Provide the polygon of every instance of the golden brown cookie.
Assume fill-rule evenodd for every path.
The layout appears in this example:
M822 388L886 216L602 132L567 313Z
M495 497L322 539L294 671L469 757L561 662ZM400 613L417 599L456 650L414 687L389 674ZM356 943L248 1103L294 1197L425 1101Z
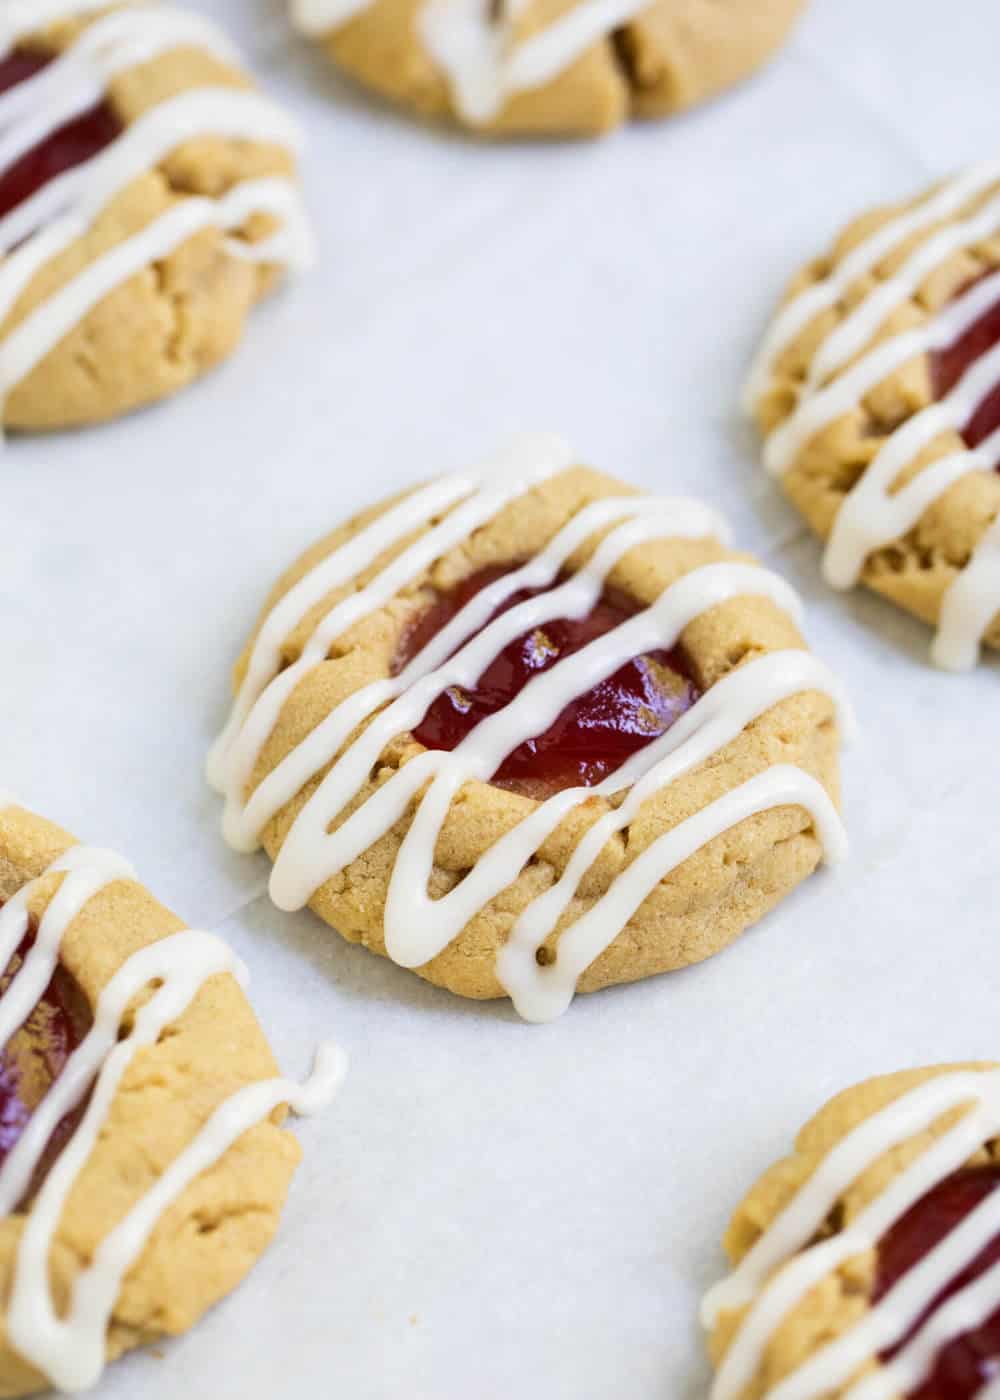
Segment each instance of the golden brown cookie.
M98 5L85 0L33 0L33 4L10 4L0 16L0 113L6 158L0 170L0 387L5 427L45 430L103 420L164 397L191 382L235 349L249 310L285 265L298 265L309 257L310 241L295 174L296 128L284 114L255 90L227 39L202 16L158 3Z
M817 867L824 847L839 856L837 686L827 670L803 649L796 596L784 582L728 548L719 518L698 502L648 497L575 461L561 439L523 438L480 470L442 479L361 513L308 550L277 584L236 670L237 705L211 757L210 777L227 796L225 834L241 850L262 843L275 864L270 893L283 908L309 904L341 934L466 997L511 996L522 1015L542 1020L563 1010L573 995L683 966L719 951Z
M974 667L981 643L1000 647L1000 198L1000 168L994 161L959 175L907 204L878 210L851 223L829 251L796 277L754 365L746 397L766 438L765 463L814 530L827 541L823 572L833 587L848 588L859 580L938 629L933 658L949 670Z
M659 0L652 4L609 7L594 0L320 0L291 0L293 19L302 31L320 41L331 58L346 72L385 97L428 118L449 118L488 134L599 135L632 116L659 117L678 112L739 81L765 62L783 41L804 0Z
M107 1360L155 1338L181 1333L242 1280L274 1235L300 1148L281 1125L285 1104L310 1112L332 1092L340 1072L335 1052L326 1051L306 1087L279 1078L272 1054L241 988L244 970L220 938L191 930L155 900L114 853L78 845L68 833L0 796L0 1044L0 1394L16 1397L53 1384L62 1389L90 1388Z
M772 1167L751 1191L733 1218L724 1243L734 1271L705 1298L704 1315L717 1372L710 1400L847 1400L974 1400L1000 1368L1000 1068L974 1064L907 1071L870 1080L837 1096L800 1132L792 1155Z

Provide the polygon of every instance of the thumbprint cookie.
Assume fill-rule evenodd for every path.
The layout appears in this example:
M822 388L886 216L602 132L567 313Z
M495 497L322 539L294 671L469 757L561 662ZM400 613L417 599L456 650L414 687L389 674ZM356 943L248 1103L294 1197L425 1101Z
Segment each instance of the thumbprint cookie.
M451 118L472 130L494 134L599 135L631 117L662 117L688 108L751 74L781 45L803 5L801 0L570 0L291 0L293 18L300 31L317 40L340 68L380 95L427 118Z
M226 795L224 834L238 850L263 846L273 862L270 895L282 909L310 906L341 934L465 997L510 997L523 1017L544 1021L562 1012L575 994L681 967L719 951L845 844L837 812L838 752L847 710L836 679L802 644L799 599L784 581L726 545L727 529L714 512L694 500L649 497L579 464L562 440L542 435L523 438L478 470L447 476L363 512L309 549L278 583L236 668L234 710L209 759L209 778Z
M21 1396L49 1386L73 1392L94 1386L106 1362L133 1347L184 1331L242 1280L272 1239L300 1152L295 1139L280 1126L285 1106L310 1114L332 1097L342 1073L342 1058L332 1045L320 1050L313 1076L303 1085L279 1078L272 1054L244 994L245 969L217 936L187 928L144 889L125 860L109 851L77 844L69 834L0 794L0 1266L0 1393Z
M878 210L851 223L829 251L796 278L762 345L748 384L747 399L766 439L764 462L815 532L825 540L824 576L838 590L861 582L936 628L933 659L947 670L974 668L982 645L1000 646L1000 162L972 168L905 205Z
M166 4L71 0L7 0L0 13L0 420L10 430L52 429L97 422L157 400L189 383L235 349L249 310L286 266L302 264L312 245L295 173L298 132L283 112L254 89L229 41L203 16Z
M736 1212L724 1241L734 1270L705 1297L704 1316L717 1369L710 1400L989 1400L996 1395L1000 1361L1000 1068L982 1064L908 1071L871 1080L836 1097L799 1133L793 1154L768 1170Z

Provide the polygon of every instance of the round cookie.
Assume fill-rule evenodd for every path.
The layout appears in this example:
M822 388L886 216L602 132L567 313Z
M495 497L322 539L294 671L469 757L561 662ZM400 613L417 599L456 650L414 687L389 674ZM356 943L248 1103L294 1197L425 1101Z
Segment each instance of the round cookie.
M1000 1366L1000 1068L973 1064L912 1070L873 1079L837 1096L800 1132L793 1154L767 1171L735 1213L724 1243L734 1271L706 1296L703 1312L717 1373L709 1400L898 1400L968 1400L984 1395Z
M309 905L343 935L465 997L511 997L522 1015L539 1021L561 1013L574 995L690 964L721 950L844 843L835 808L842 700L830 672L805 650L797 623L799 602L788 584L726 547L719 517L695 501L648 497L574 461L563 441L543 436L522 439L480 470L444 478L362 513L311 548L280 580L236 669L236 706L210 760L209 777L226 795L225 834L239 850L262 844L274 862L270 894L284 909Z
M12 0L0 15L0 397L4 427L23 430L53 429L105 420L172 394L205 372L235 349L249 311L286 265L302 265L312 250L295 171L299 132L281 110L254 90L228 40L202 16L159 3L96 4L94 0Z
M346 72L386 98L428 118L451 118L474 130L495 135L600 135L631 117L660 117L679 112L744 78L767 60L785 38L804 0L657 0L608 6L600 0L404 0L291 0L293 19Z
M74 1391L95 1384L105 1363L131 1348L185 1330L241 1281L272 1239L300 1151L295 1139L280 1127L285 1105L310 1113L331 1097L342 1071L337 1051L324 1049L312 1079L303 1086L278 1078L273 1056L241 988L246 972L220 938L186 928L139 884L127 863L110 852L78 845L68 833L0 796L0 1045L0 1390L6 1397L27 1394L50 1385Z
M933 657L941 667L960 671L975 666L982 645L1000 646L1000 162L975 167L906 204L874 211L849 225L830 250L796 277L756 359L747 389L747 403L766 437L765 464L815 531L827 541L823 572L830 585L843 590L860 581L937 628Z

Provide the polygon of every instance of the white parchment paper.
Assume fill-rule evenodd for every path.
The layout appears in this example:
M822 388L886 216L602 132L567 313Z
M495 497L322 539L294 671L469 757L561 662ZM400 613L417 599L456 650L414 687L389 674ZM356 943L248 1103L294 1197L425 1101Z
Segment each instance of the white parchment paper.
M84 838L126 851L154 891L196 925L223 928L252 966L254 1000L288 1071L304 1072L316 1041L332 1033L352 1052L353 1072L335 1109L298 1129L306 1150L279 1241L243 1288L183 1341L118 1364L103 1381L107 1397L383 1400L606 1400L696 1400L708 1378L694 1316L700 1292L723 1267L717 1239L737 1198L828 1093L869 1074L910 1064L997 1055L997 664L959 678L928 669L928 632L876 599L830 595L818 581L818 548L764 477L734 405L747 358L785 278L857 210L904 195L965 161L996 153L1000 14L994 0L817 0L784 54L752 84L675 123L629 129L599 144L495 147L421 129L366 101L288 34L278 0L202 0L239 38L263 79L298 112L311 137L305 175L323 249L318 270L260 310L239 356L171 404L102 430L12 444L0 465L1 782ZM837 876L820 875L726 955L680 975L578 1001L561 1023L532 1029L503 1007L467 1005L340 941L309 914L282 916L262 898L267 862L229 855L217 834L218 804L201 779L205 751L225 712L228 670L272 577L309 541L361 504L423 476L469 463L524 427L566 432L582 458L657 490L698 493L728 513L740 541L783 571L808 598L810 640L849 682L864 728L843 769L853 859Z

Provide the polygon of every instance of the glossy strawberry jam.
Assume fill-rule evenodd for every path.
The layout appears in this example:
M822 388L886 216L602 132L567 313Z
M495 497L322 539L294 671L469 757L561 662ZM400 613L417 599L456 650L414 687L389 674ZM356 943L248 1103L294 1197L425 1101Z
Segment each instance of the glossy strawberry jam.
M630 660L606 680L572 700L549 728L522 744L503 763L492 780L497 784L536 794L559 790L571 785L595 785L653 739L665 732L699 697L681 649L654 652ZM514 640L485 668L473 690L449 689L433 704L413 734L427 748L451 751L484 719L508 705L532 677L551 668L634 615L639 609L626 598L605 594L589 615L579 620L559 619ZM407 636L397 664L400 670L474 595L509 570L493 567L480 571L436 601ZM512 595L494 617L544 590L523 590Z
M87 1033L90 1019L81 992L64 968L57 966L48 986L26 1022L0 1051L0 1166L16 1144L44 1094L62 1071L70 1055ZM41 1176L72 1132L77 1115L69 1115L56 1129L41 1166ZM0 979L0 999L15 978L33 942L33 936L29 932Z
M1000 1188L1000 1166L962 1170L946 1179L913 1206L879 1244L875 1300L878 1300L995 1190ZM919 1389L911 1393L911 1400L972 1400L989 1380L1000 1375L1000 1309L982 1326L961 1336L940 1351L933 1371ZM971 1265L938 1295L931 1307L921 1316L920 1325L949 1298L1000 1260L1000 1234L991 1239Z
M935 397L941 399L953 388L971 366L1000 342L1000 300L991 307L958 339L932 356L932 375ZM962 436L971 448L975 448L1000 426L1000 375L997 383L978 406L970 419L962 430ZM968 285L962 291L970 290Z
M103 101L63 125L0 173L0 216L5 215L55 177L95 156L120 134L122 127L108 103ZM16 50L0 61L0 93L7 91L41 71L52 60L48 55Z

